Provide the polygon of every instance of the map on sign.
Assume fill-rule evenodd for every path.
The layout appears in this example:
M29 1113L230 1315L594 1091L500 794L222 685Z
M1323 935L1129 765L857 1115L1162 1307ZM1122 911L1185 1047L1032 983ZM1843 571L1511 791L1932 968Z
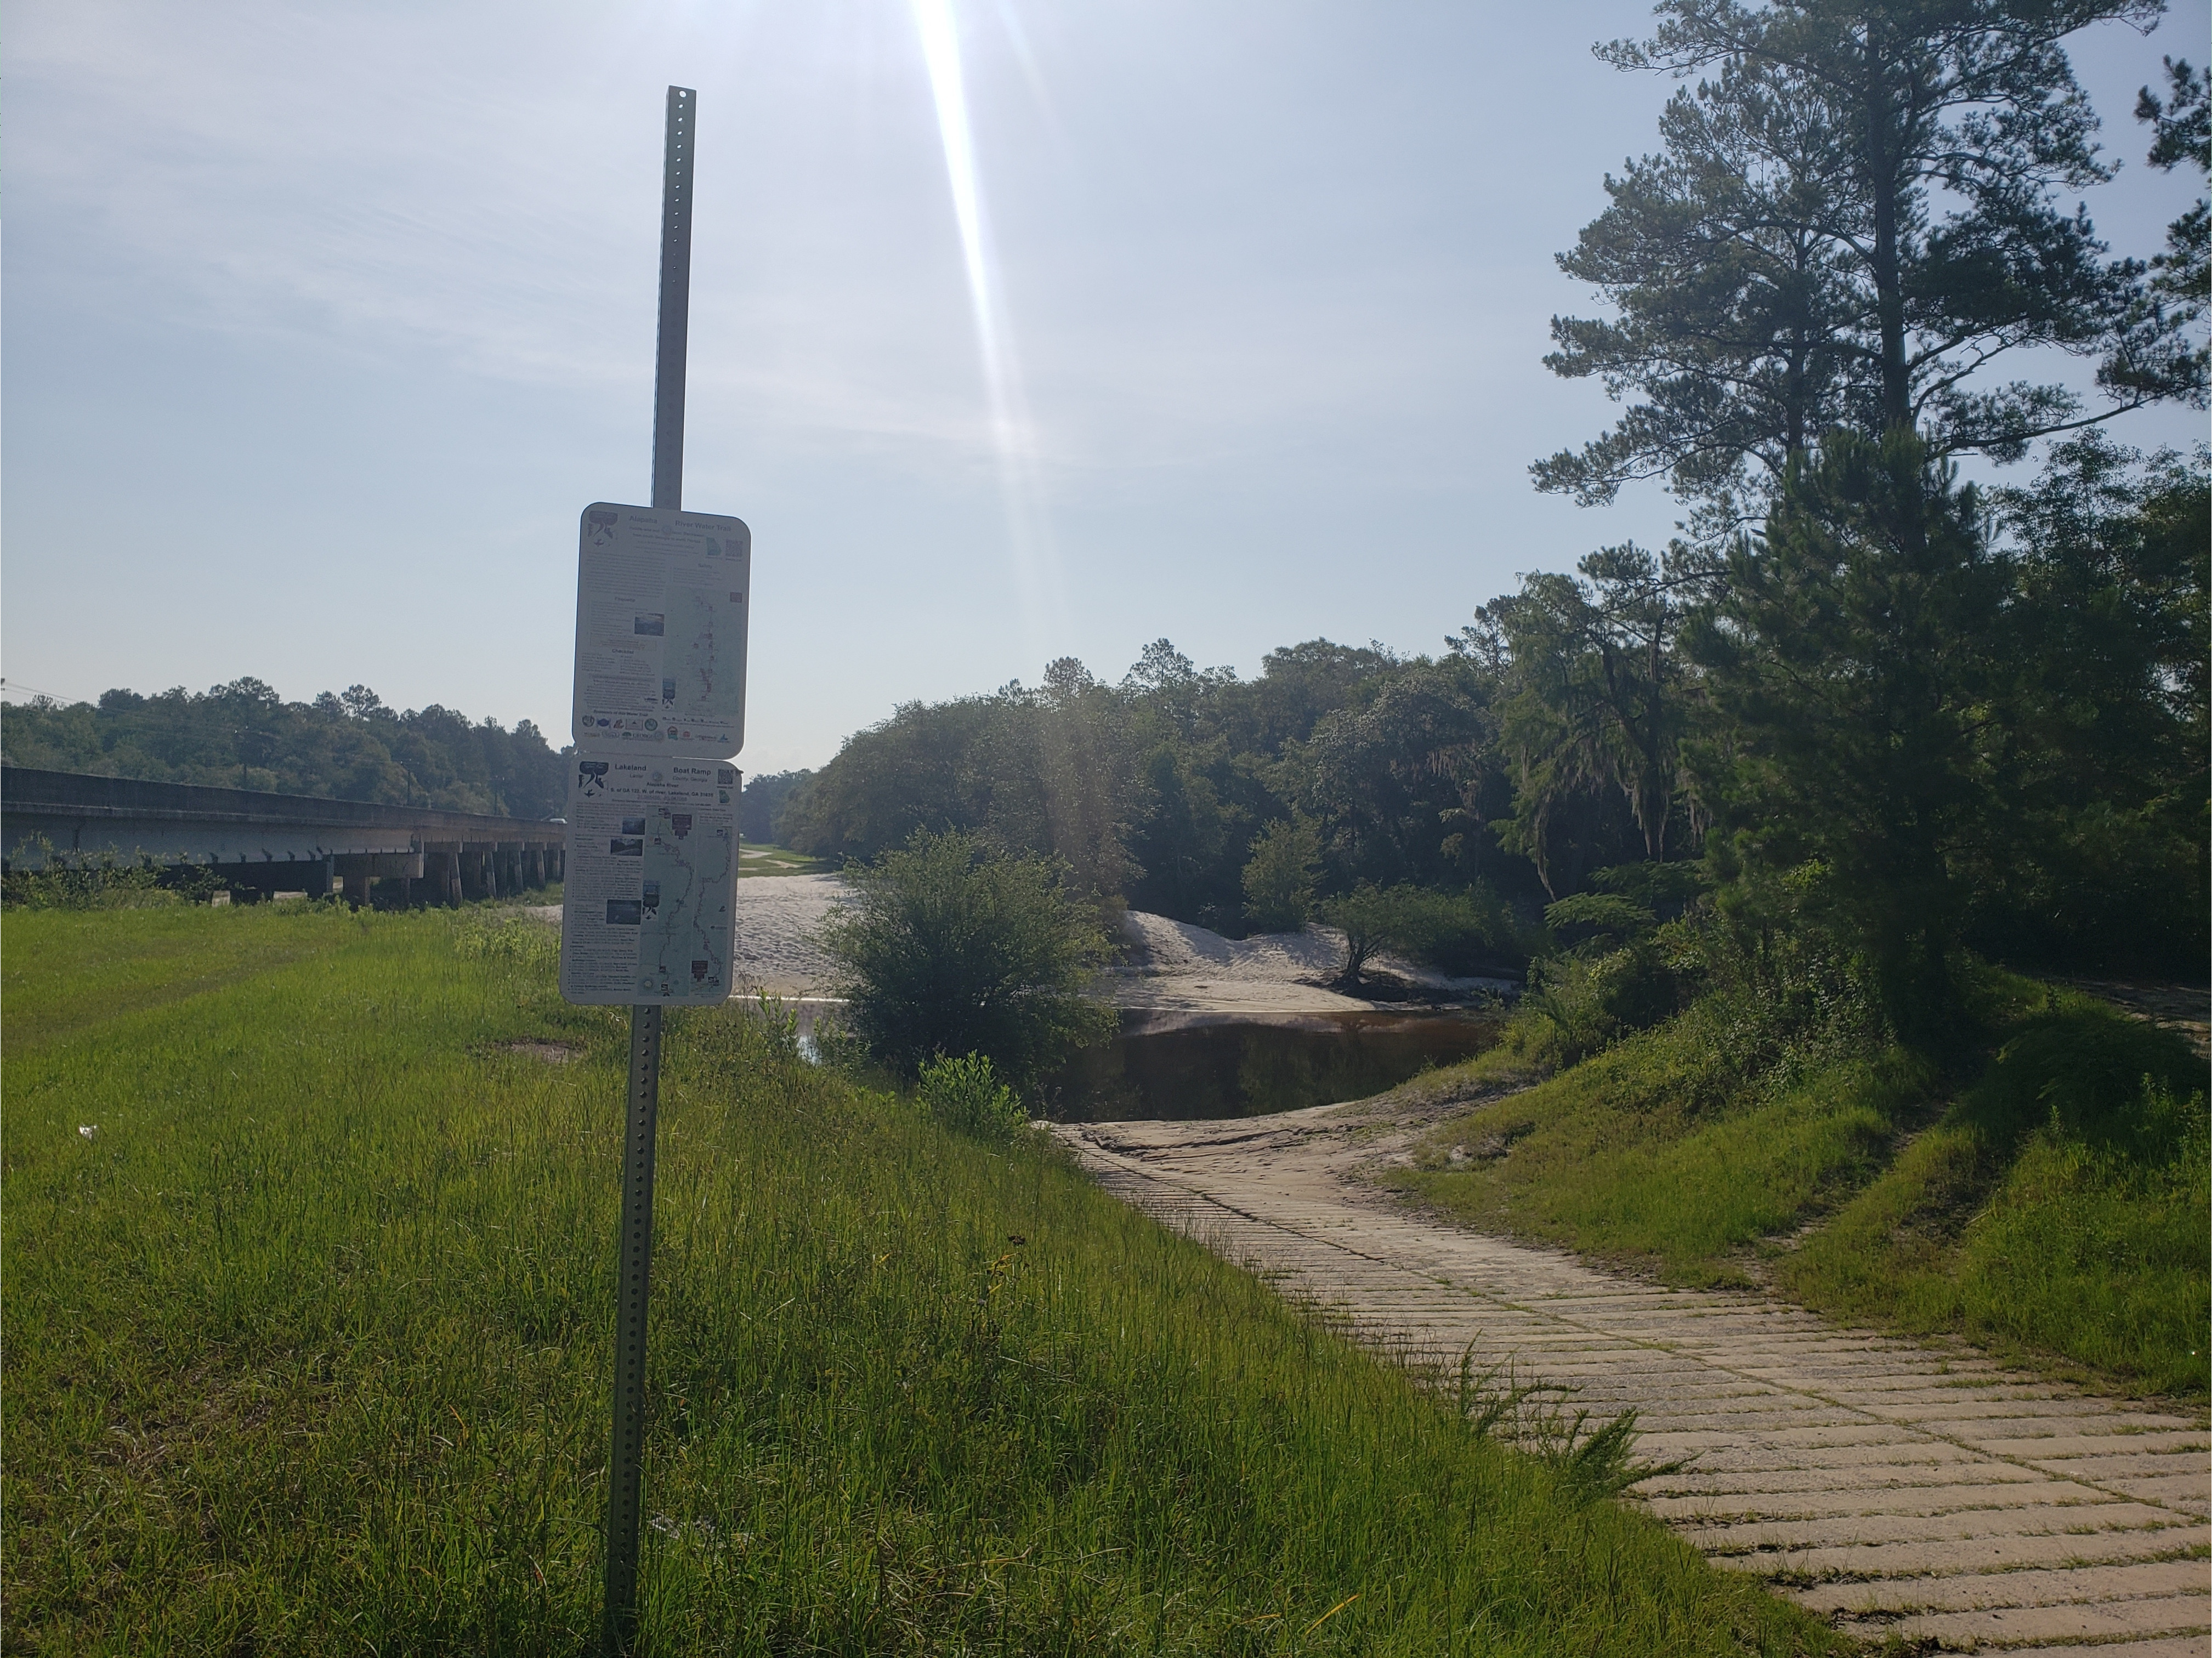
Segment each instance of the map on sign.
M680 999L677 989L687 981L726 993L731 981L730 950L734 930L731 873L737 866L735 823L726 815L708 815L660 804L651 811L643 856L642 916L639 945L637 987L641 999Z
M570 1002L604 1005L717 1003L732 989L740 775L730 764L660 756L578 754L571 757L561 967L562 993Z
M750 533L742 520L726 516L594 502L580 519L573 735L578 747L729 758L742 749L750 585Z

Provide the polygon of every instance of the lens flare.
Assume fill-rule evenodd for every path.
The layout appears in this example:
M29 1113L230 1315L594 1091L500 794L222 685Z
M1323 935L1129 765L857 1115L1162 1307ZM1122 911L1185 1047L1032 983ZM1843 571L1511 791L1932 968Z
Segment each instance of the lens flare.
M1058 629L1064 603L1038 470L1036 449L1016 352L998 290L951 0L910 0L931 85L971 304L1005 513L1030 654L1035 659Z

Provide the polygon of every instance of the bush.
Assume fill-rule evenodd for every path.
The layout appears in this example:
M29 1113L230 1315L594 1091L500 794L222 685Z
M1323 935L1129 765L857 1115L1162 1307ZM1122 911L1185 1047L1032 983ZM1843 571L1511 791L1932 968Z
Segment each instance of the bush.
M1388 949L1441 972L1466 975L1485 970L1515 972L1526 959L1510 909L1488 887L1480 884L1464 892L1449 893L1406 884L1383 889L1366 884L1322 905L1323 919L1346 933L1346 955L1338 981L1356 986L1372 957Z
M959 1057L942 1056L923 1062L919 1073L917 1095L933 1118L948 1128L988 1139L1007 1140L1026 1127L1029 1119L1016 1092L999 1079L988 1056L971 1054Z
M1783 1284L1815 1309L1923 1333L1959 1332L1982 1341L2061 1354L2136 1387L2202 1396L2208 1388L2205 1322L2212 1315L2204 1242L2212 1218L2203 1066L2181 1039L2081 996L2057 992L2025 1017L1978 1081L1782 1267Z
M1590 876L1590 885L1599 893L1623 897L1653 912L1661 920L1678 920L1711 884L1710 877L1698 863L1644 861L1596 870Z
M1291 932L1303 930L1311 919L1320 857L1319 834L1310 823L1291 820L1279 820L1271 823L1254 840L1252 855L1243 872L1247 924L1256 932Z
M9 868L0 873L0 903L9 908L88 909L150 908L188 902L204 902L225 887L222 879L207 866L187 864L158 865L146 855L127 859L112 847L99 854L59 853L41 836L16 847L15 858L28 853L43 858L43 869Z
M1546 924L1559 943L1572 945L1601 938L1625 944L1650 934L1658 920L1652 910L1628 897L1616 894L1588 892L1577 894L1548 905L1545 911Z
M1682 1006L1681 987L1663 951L1649 940L1640 940L1624 948L1594 957L1569 953L1531 964L1528 986L1508 1035L1520 1056L1547 1067L1565 1067L1598 1053L1627 1031L1647 1028L1672 1016Z
M1066 890L1064 866L1033 855L1002 856L963 833L917 831L906 847L852 874L854 898L824 928L821 942L842 967L847 1021L870 1051L902 1074L912 1076L925 1061L945 1053L986 1056L1019 1088L1032 1089L1073 1048L1104 1039L1116 1028L1113 1011L1084 993L1108 946L1093 908Z
M1395 949L1418 963L1448 975L1516 974L1528 957L1510 908L1486 884L1455 893L1413 887L1398 888Z
M853 1029L848 1020L836 1011L826 1010L817 1014L811 1034L814 1060L825 1068L857 1079L864 1076L871 1064L866 1042Z

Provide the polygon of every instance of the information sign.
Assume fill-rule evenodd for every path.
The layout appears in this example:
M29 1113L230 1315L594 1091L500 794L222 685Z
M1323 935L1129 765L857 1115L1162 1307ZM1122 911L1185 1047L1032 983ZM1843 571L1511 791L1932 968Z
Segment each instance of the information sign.
M599 502L586 507L581 517L573 708L573 738L580 748L665 753L727 759L742 750L750 586L750 531L735 517Z
M561 958L561 993L573 1004L643 1005L720 1004L732 994L740 775L731 764L659 755L579 755L571 757Z

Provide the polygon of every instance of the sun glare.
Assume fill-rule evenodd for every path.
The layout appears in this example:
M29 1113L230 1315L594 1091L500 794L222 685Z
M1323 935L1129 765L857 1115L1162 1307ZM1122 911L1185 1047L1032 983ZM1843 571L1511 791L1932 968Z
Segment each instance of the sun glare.
M994 277L991 246L960 54L957 23L951 0L910 0L931 85L971 304L1004 506L1026 628L1033 647L1042 647L1062 608L1060 586L1036 465L1036 448L1016 354Z

